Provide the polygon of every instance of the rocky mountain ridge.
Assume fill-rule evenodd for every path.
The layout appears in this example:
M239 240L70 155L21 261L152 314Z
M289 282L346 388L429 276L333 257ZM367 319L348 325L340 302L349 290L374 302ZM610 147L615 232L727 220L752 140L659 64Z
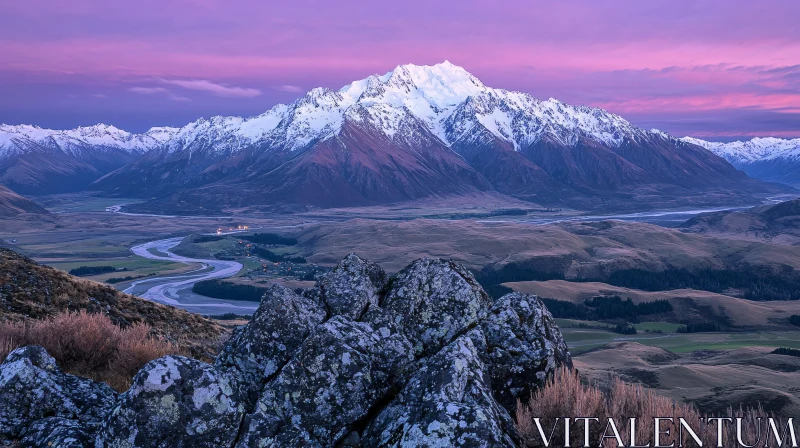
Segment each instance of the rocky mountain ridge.
M22 446L253 447L276 446L362 447L411 446L517 446L520 440L511 418L517 398L525 398L559 365L572 365L568 350L551 315L535 296L513 293L492 302L466 269L446 259L419 259L390 279L380 267L351 254L312 288L298 293L275 285L265 295L250 324L238 328L213 365L172 355L150 362L135 377L131 389L117 397L104 386L62 374L42 348L28 347L13 351L0 367L0 437L22 440Z
M61 148L57 155L71 153L73 133L88 142L91 136L105 152L77 151L81 154L98 154L94 172L71 158L50 168L26 161L19 149L12 158L0 158L0 180L24 193L38 185L46 191L53 177L80 187L95 179L90 188L112 196L148 198L150 202L131 206L131 211L195 213L253 206L335 207L386 204L432 197L475 195L490 191L536 203L584 208L610 202L651 206L657 200L667 204L756 202L751 195L772 191L776 188L747 178L721 158L694 143L676 139L662 132L641 129L619 116L598 108L568 105L555 99L540 100L525 93L488 87L464 69L446 61L432 66L402 65L383 75L372 75L335 90L316 87L292 103L278 105L256 117L215 117L197 120L179 129L159 128L138 136L104 126L62 132L69 137L66 142L51 136L36 147ZM46 133L36 127L14 127L16 148ZM109 151L128 148L129 153L113 157L119 164L111 166ZM23 155L31 159L42 151L28 151Z
M154 128L143 134L134 134L103 124L69 130L51 130L28 125L0 125L0 182L18 192L28 194L34 194L75 191L84 189L93 181L105 174L135 160L148 151L163 145L178 130L173 128Z
M92 188L120 196L138 195L158 198L130 210L197 212L198 204L212 204L216 207L292 204L322 207L370 205L407 201L427 197L471 194L492 190L536 203L585 207L609 201L645 204L699 201L736 203L752 201L750 194L768 191L771 187L749 179L722 159L699 146L673 138L663 132L642 130L620 117L598 108L568 105L554 99L543 101L524 93L491 88L460 67L447 62L431 66L402 65L383 75L372 75L335 91L317 87L290 105L279 105L253 118L223 117L199 120L181 129L167 145L98 180Z
M770 138L754 138L748 141L738 141L726 143L712 142L684 136L681 140L706 148L725 159L733 165L753 177L770 181L786 183L793 185L800 185L800 138L790 139Z

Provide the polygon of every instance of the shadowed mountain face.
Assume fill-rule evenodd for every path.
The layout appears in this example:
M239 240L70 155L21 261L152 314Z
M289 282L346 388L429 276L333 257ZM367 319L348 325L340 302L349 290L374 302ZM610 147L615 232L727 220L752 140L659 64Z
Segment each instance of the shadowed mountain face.
M752 180L706 149L659 132L639 129L620 117L599 109L571 106L552 99L542 101L521 93L489 88L460 67L445 63L430 67L401 66L383 76L372 76L335 91L316 88L291 105L280 105L254 118L221 117L195 122L178 131L166 146L96 182L93 187L119 196L140 193L160 198L137 206L137 210L188 209L194 204L214 204L218 212L228 206L295 204L329 207L389 203L433 196L447 196L489 190L546 205L605 206L615 201L630 206L682 205L702 203L746 203L754 200L750 195L777 189Z
M44 214L49 213L44 208L32 201L24 197L19 195L2 185L0 185L0 218L14 216L25 213Z
M103 175L134 161L150 149L163 143L174 131L170 128L154 128L144 134L132 134L110 126L100 124L66 131L58 131L23 125L18 126L0 125L0 182L22 194L44 194L69 192L82 190Z
M324 207L353 206L392 203L434 196L453 196L490 190L541 204L585 207L682 205L756 202L752 195L780 189L751 179L708 150L657 131L646 131L602 109L568 105L554 99L543 101L526 94L487 87L463 69L447 62L433 66L403 65L382 76L374 75L334 91L317 87L290 105L279 105L254 118L220 117L199 120L179 129L156 128L145 134L106 137L100 142L127 150L138 159L113 171L94 165L97 171L84 173L77 167L69 171L76 179L99 178L90 187L110 195L149 197L152 201L135 206L137 210L220 211L230 207L291 204Z

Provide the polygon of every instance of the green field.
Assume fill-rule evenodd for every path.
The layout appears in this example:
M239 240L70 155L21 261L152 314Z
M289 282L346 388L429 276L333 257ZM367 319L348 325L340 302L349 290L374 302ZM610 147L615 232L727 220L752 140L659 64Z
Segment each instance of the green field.
M193 269L195 269L195 267L180 263L146 259L140 257L132 256L128 258L116 259L92 260L61 262L46 262L42 263L67 272L70 270L83 266L112 266L118 269L127 269L127 271L119 271L84 277L93 280L101 282L114 277L144 277L178 273Z

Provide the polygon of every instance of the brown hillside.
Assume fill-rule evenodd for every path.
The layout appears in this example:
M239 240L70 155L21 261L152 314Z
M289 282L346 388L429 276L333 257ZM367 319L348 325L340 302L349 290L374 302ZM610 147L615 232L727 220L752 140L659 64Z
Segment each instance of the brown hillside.
M19 322L29 319L38 320L53 317L65 311L77 311L84 310L90 313L101 313L106 315L115 323L124 327L140 322L148 324L156 334L189 350L194 356L203 357L208 356L208 347L216 342L224 331L220 326L200 316L175 308L141 299L96 282L78 278L53 268L40 265L30 259L10 250L0 248L0 322L7 321Z
M2 185L0 185L0 217L6 217L15 216L24 213L45 214L49 213L44 208L32 201L24 197L17 194L13 191Z

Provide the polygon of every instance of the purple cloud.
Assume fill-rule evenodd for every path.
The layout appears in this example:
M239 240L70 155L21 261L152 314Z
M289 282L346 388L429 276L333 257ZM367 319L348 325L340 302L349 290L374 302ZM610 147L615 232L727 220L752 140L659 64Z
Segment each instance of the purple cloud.
M174 80L162 79L159 81L165 84L177 86L186 89L207 92L222 97L245 98L250 98L259 96L263 93L259 89L223 85L206 80Z

